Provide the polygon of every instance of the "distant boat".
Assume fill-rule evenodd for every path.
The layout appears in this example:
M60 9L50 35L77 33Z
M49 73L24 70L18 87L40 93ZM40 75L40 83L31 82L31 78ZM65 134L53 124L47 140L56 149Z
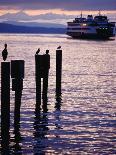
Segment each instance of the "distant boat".
M88 15L87 18L83 18L81 13L81 17L80 18L76 18L71 22L66 23L68 24L67 31L67 35L71 36L73 38L94 38L109 39L111 37L115 37L115 22L109 22L108 18L106 17L108 16L101 15L101 13L98 14L100 15L98 15L94 17L92 15Z

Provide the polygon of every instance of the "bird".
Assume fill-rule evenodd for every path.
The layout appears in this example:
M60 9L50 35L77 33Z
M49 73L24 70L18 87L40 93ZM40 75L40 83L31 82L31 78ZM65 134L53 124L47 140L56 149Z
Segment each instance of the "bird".
M61 49L61 46L58 46L57 49Z
M40 51L40 49L39 47L36 53L36 55L38 55Z
M46 54L49 54L49 50L46 50Z
M2 51L2 55L4 62L6 60L8 55L7 48L7 44L3 45L5 46L4 50Z

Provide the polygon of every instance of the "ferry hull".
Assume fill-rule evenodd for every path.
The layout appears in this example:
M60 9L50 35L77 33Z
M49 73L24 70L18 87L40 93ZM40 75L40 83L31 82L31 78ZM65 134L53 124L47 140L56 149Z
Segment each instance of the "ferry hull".
M109 35L97 34L93 34L89 33L91 34L87 33L89 34L84 34L77 32L67 32L67 35L71 36L73 38L78 38L76 39L80 38L85 39L83 38L87 39L85 38L90 39L110 39L111 37L115 37L115 35L111 34L113 35Z

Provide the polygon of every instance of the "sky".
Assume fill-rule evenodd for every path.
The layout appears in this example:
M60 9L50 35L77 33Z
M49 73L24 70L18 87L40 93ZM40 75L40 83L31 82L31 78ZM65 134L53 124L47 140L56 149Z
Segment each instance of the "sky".
M11 13L23 10L29 14L35 15L36 14L47 13L49 12L63 14L76 14L76 12L81 10L88 11L88 10L95 11L101 10L112 11L116 11L116 0L0 0L0 14L4 14L8 12Z

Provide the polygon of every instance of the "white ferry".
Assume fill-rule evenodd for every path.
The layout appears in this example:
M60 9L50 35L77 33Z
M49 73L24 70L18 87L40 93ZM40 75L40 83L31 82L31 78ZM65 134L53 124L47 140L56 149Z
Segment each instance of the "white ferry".
M83 18L81 13L81 17L79 18L74 18L76 19L71 22L66 23L68 24L67 31L67 35L71 36L73 38L94 38L109 39L111 37L115 37L115 22L109 22L108 18L106 17L108 16L101 15L100 11L99 13L100 14L94 17L92 15L88 15L87 18Z

